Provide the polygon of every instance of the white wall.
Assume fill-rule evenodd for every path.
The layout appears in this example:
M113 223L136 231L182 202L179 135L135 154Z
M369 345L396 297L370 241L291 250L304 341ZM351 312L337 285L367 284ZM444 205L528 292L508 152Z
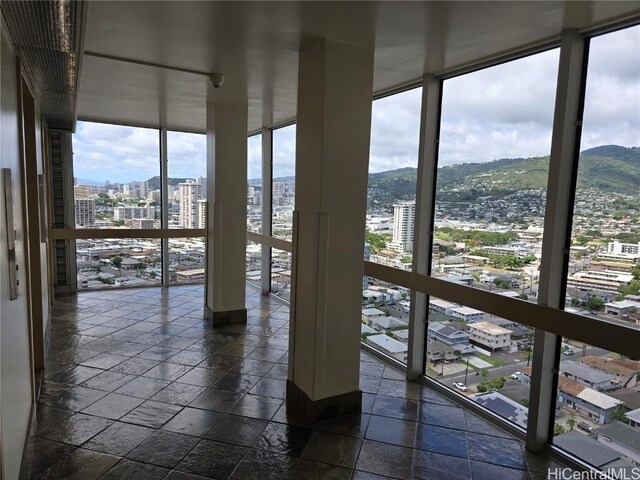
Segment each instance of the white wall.
M14 205L13 209L16 231L16 253L18 266L19 297L14 301L9 300L7 241L4 201L4 191L0 188L2 203L0 211L0 387L2 458L2 477L7 480L18 479L23 449L27 431L32 400L27 298L26 292L24 235L23 220L23 207L21 203L21 182L19 140L16 58L3 23L2 26L1 39L0 128L0 156L2 168L10 168L12 172Z

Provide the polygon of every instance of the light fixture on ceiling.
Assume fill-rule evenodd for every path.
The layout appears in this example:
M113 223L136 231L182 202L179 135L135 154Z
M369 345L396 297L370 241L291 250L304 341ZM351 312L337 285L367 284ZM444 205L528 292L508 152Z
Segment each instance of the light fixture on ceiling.
M209 75L209 78L214 88L219 88L223 85L225 78L224 74L218 73L213 73Z

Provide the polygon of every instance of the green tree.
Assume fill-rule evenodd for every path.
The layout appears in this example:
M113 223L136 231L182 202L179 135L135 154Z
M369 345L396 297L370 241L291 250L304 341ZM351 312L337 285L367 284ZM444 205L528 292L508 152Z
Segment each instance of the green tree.
M604 306L605 301L598 297L593 296L585 303L586 307L592 310L601 310Z
M565 433L567 433L566 432L565 428L561 425L557 423L555 423L554 426L554 436L561 435Z
M120 268L122 263L122 258L118 256L116 256L111 259L111 263L117 268Z
M575 413L572 412L570 415L568 420L567 421L567 426L569 426L570 430L573 430L577 423L575 419Z
M365 237L365 241L370 244L373 253L377 253L381 249L386 248L386 244L385 240L383 236L366 230Z
M640 280L640 264L638 264L632 269L631 273L634 277L636 280Z

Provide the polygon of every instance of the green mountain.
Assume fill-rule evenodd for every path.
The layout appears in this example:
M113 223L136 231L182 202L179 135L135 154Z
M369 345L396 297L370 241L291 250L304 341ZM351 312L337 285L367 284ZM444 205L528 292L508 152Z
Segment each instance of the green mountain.
M160 176L155 176L147 179L149 190L153 190L160 189ZM172 186L176 186L180 183L186 182L187 178L171 178L171 177L167 179L168 181L168 185Z
M549 161L549 156L529 158L507 158L484 163L468 163L442 167L438 168L438 197L443 200L454 201L472 201L484 196L502 197L519 190L546 190ZM607 145L586 150L581 153L578 174L578 188L594 188L610 193L637 195L640 190L640 147L627 148L614 145ZM416 168L403 168L369 175L369 192L371 207L390 209L393 201L413 199L415 194Z

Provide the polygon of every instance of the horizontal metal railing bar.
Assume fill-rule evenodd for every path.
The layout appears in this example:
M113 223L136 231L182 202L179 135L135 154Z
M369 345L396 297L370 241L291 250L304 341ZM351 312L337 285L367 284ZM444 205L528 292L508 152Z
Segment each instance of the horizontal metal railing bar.
M51 229L51 239L56 240L87 239L113 239L124 238L129 239L134 238L147 239L180 238L206 237L206 229Z
M276 249L288 252L292 252L292 242L265 235L247 231L247 240L266 245Z
M376 278L419 292L470 307L538 329L612 351L633 358L640 358L640 330L620 324L567 312L563 310L503 296L497 294L423 275L365 261L364 266L364 275Z

